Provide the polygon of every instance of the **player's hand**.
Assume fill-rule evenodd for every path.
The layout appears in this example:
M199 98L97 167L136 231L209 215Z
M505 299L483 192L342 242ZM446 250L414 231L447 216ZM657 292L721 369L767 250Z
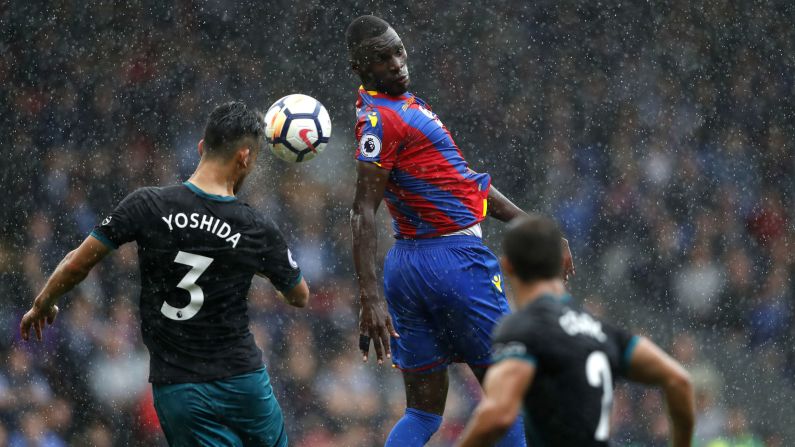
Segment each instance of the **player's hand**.
M563 238L563 277L564 281L569 281L570 277L575 275L575 270L572 256L568 241L566 238Z
M46 308L41 308L35 305L23 316L20 325L20 332L21 336L25 341L29 340L31 326L34 330L38 341L42 341L42 334L45 324L53 324L59 311L57 304Z
M377 361L379 365L383 364L385 355L387 359L391 358L390 337L400 338L392 324L391 318L386 310L384 300L380 299L375 299L367 297L363 294L361 297L361 303L359 319L359 329L360 333L359 348L362 354L364 363L368 361L369 350L371 341L374 346L377 357Z

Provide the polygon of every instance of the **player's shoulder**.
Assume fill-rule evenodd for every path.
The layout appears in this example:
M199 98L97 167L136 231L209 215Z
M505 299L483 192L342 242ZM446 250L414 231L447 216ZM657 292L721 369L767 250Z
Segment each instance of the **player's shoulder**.
M534 313L528 311L530 306L526 306L518 311L504 318L498 325L493 333L492 361L497 362L510 358L525 359L537 364L538 342L544 338L538 318Z
M357 114L357 124L360 125L368 124L368 127L377 128L385 126L395 126L399 127L405 124L401 108L392 107L387 105L369 104L358 109Z
M387 151L400 145L404 140L407 133L407 125L405 120L396 112L388 107L371 104L360 109L355 131L356 137L359 142L357 153L365 157L375 159L382 151L382 146Z
M537 331L540 324L540 320L539 316L532 312L532 303L507 316L498 324L494 332L494 339L498 341L507 341L526 338L529 335Z
M161 196L177 194L184 192L186 189L183 185L179 184L172 184L174 185L158 186L142 186L135 189L131 194L136 194L146 196Z
M537 333L542 333L547 334L557 326L560 317L563 313L571 299L567 294L561 298L548 295L540 297L503 319L495 331L495 337L513 337L530 336Z
M253 226L263 229L268 233L276 232L280 231L278 226L272 218L260 210L243 201L239 201L240 210Z
M126 201L137 200L150 200L159 198L164 196L164 190L169 187L147 186L143 186L135 189L126 196L125 199Z
M412 94L408 92L398 97L387 96L376 92L360 92L360 100L357 104L357 116L360 121L365 120L372 120L374 116L378 118L383 122L391 122L398 121L403 122L406 114L411 112L411 106L417 102L417 98ZM419 102L424 103L420 100Z

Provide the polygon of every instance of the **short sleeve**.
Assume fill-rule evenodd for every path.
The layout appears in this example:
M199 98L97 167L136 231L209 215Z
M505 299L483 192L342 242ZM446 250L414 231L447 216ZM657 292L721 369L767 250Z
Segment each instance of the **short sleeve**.
M266 243L260 257L260 267L259 272L268 278L277 290L281 292L287 292L299 284L302 278L302 273L289 248L282 233L273 222L266 221Z
M532 336L533 324L525 319L521 318L516 313L504 319L500 324L495 331L493 339L492 360L494 364L507 359L517 359L526 361L534 365L538 365L538 358L539 354L534 345L534 337Z
M115 249L127 242L135 241L138 234L138 230L144 221L145 208L143 198L144 193L142 189L138 189L123 199L110 215L106 217L98 224L94 228L90 235L96 238L110 248Z
M626 377L628 373L633 353L638 341L640 340L640 337L614 325L609 323L603 322L603 329L610 342L616 344L619 355L618 361L618 365L613 365L621 377Z
M355 129L355 135L357 143L356 159L361 161L374 163L387 170L391 170L396 161L398 148L402 145L402 134L398 116L390 110L381 111L376 107L369 107L360 112Z

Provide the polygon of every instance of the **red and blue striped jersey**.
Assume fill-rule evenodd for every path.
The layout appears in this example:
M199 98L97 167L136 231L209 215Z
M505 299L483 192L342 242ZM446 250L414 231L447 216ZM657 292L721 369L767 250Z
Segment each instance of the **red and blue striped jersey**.
M486 217L488 191L491 179L489 175L471 170L449 132L424 101L409 93L396 97L360 88L356 106L358 117L354 133L358 142L356 160L374 163L390 172L384 198L393 220L396 238L425 238L441 236L476 225Z

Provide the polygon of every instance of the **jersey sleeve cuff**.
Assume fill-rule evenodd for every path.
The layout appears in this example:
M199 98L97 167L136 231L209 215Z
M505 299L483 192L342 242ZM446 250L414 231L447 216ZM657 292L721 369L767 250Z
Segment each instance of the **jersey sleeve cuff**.
M495 356L493 359L493 364L509 359L515 359L524 361L529 363L533 365L533 366L537 366L537 361L536 357L530 354L525 354L511 353L506 355Z
M299 272L299 275L293 280L284 287L278 289L281 293L285 293L288 292L298 285L301 281L303 277L303 273Z
M114 243L108 238L100 232L97 230L93 230L89 235L93 237L101 242L109 248L115 250L118 248L118 245Z
M628 373L633 353L638 343L640 340L640 336L636 335L631 338L626 347L623 354L622 359L622 366L624 371Z

